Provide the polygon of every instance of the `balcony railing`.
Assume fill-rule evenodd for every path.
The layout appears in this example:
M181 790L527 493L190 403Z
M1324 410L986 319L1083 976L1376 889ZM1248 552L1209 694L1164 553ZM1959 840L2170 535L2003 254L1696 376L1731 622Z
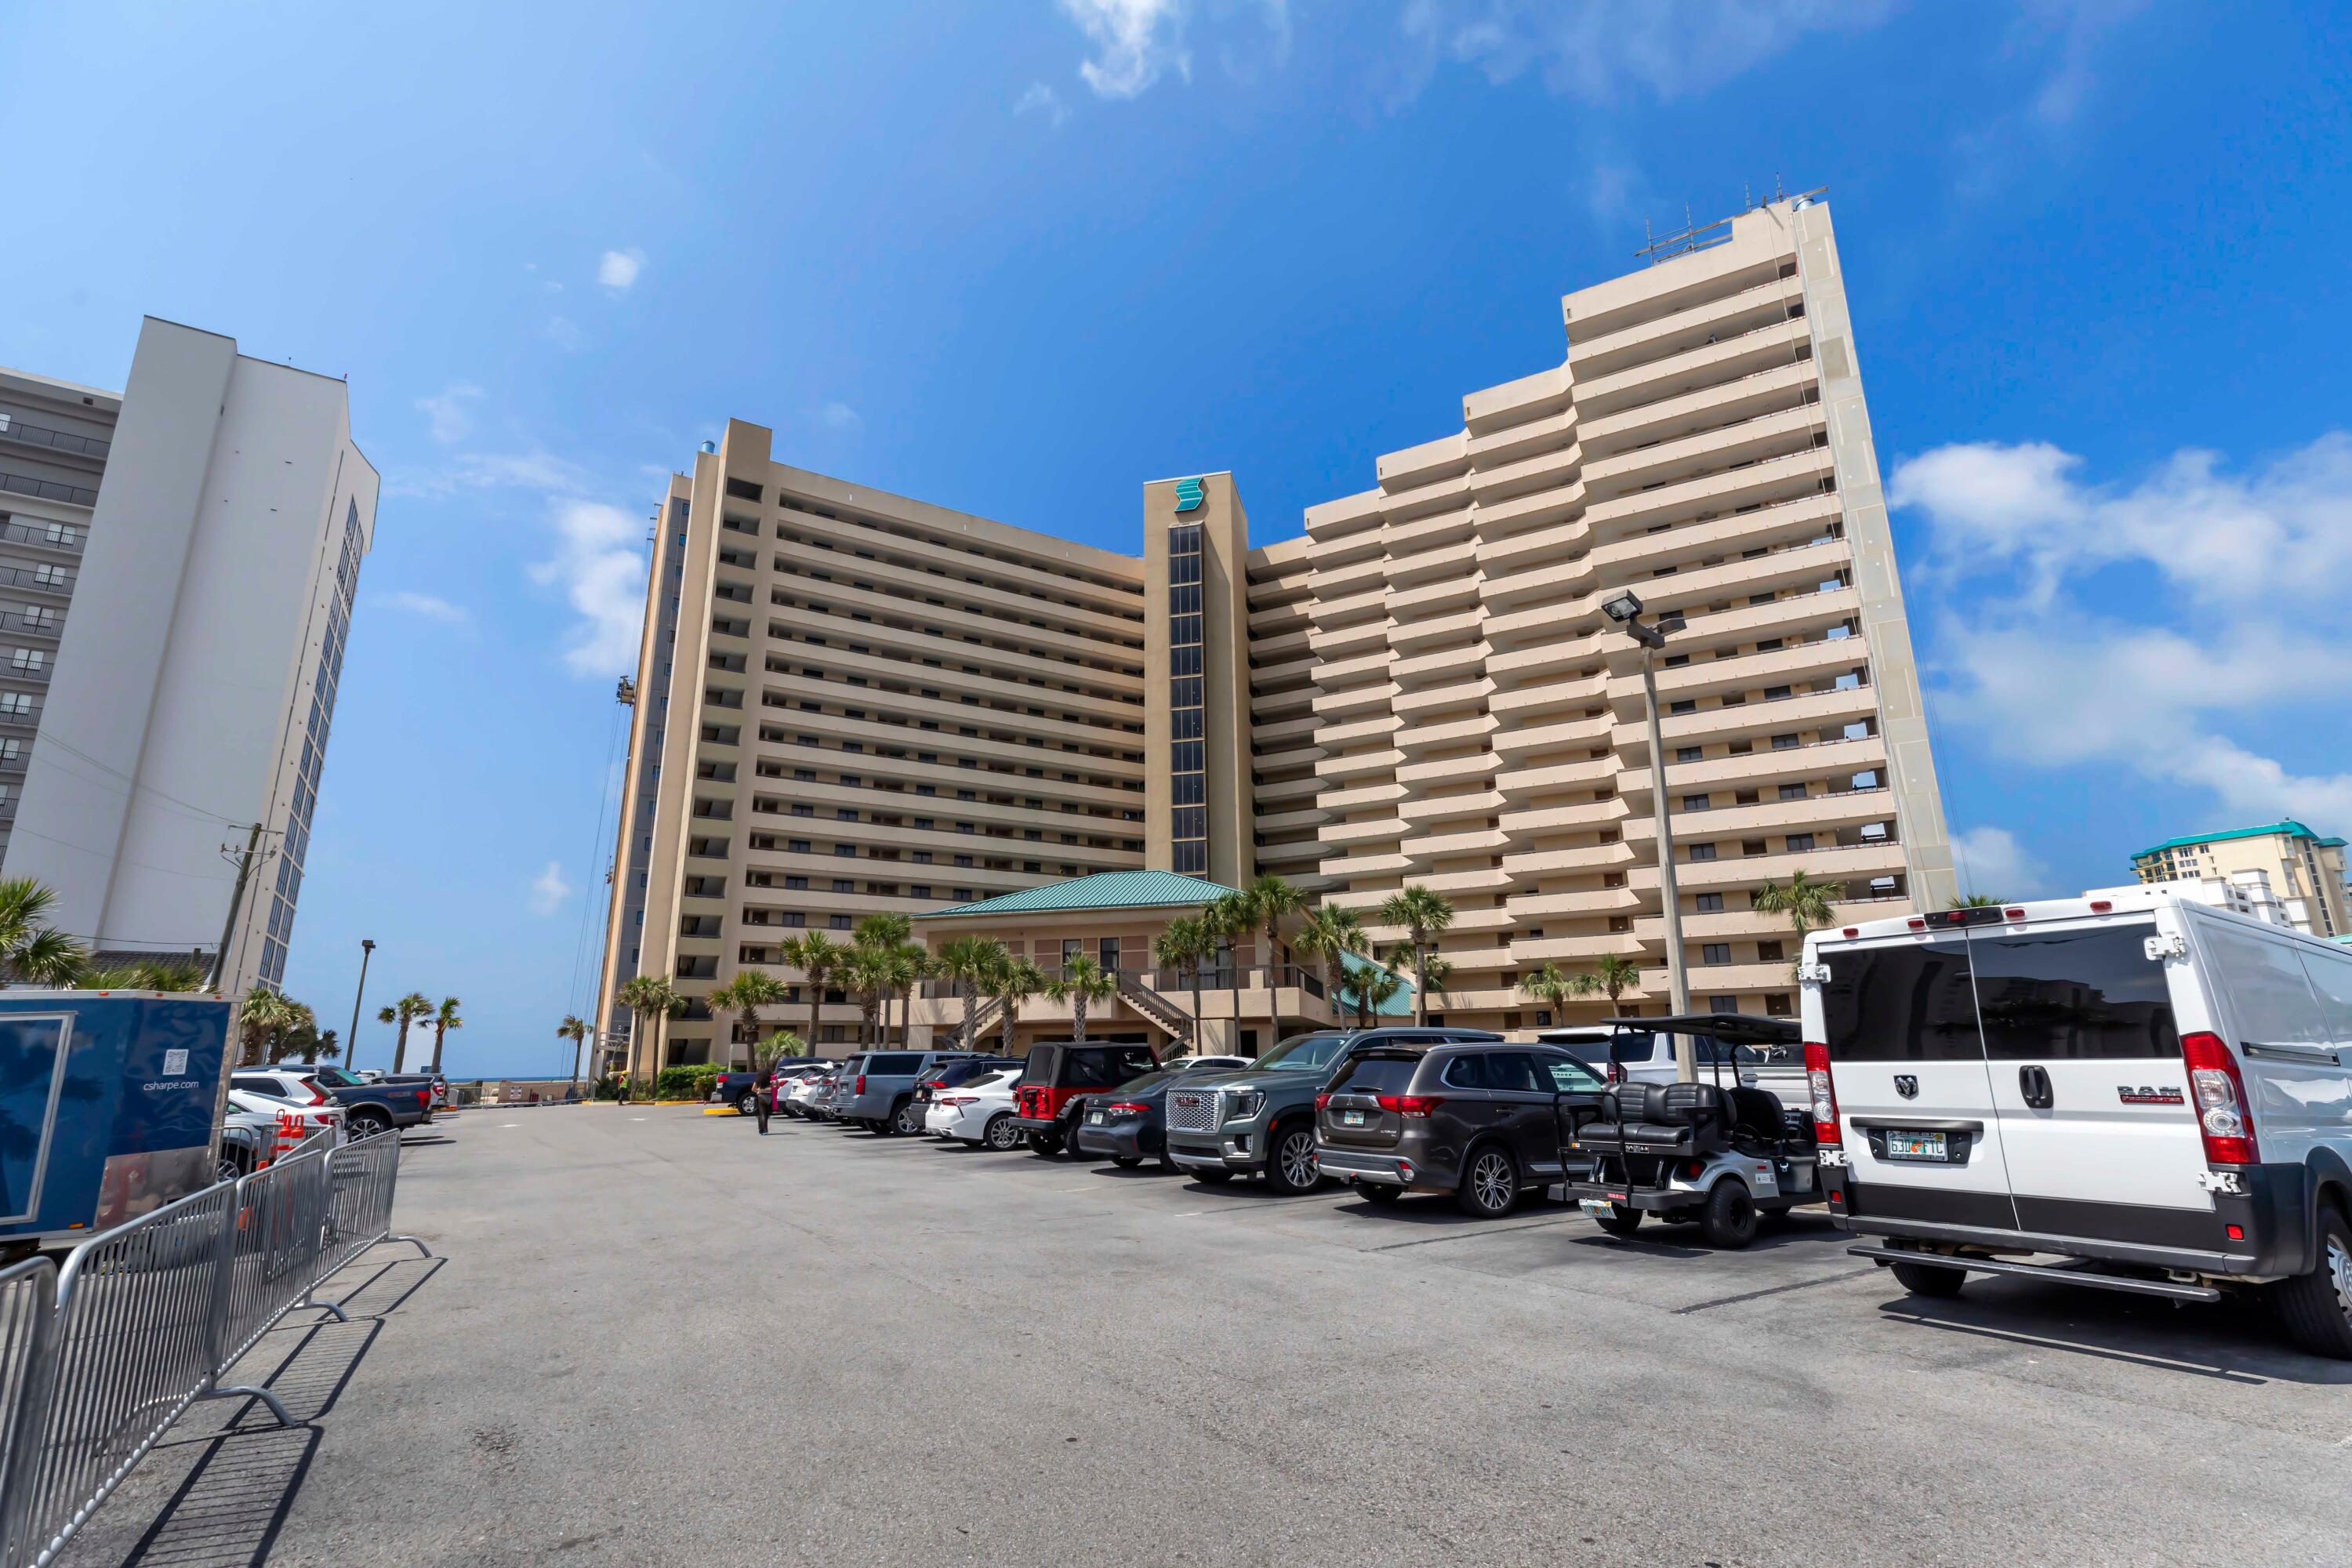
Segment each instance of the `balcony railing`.
M79 552L86 542L86 531L78 525L28 523L11 521L0 526L0 540L47 548Z
M61 502L88 508L95 506L99 491L94 489L0 471L0 491Z
M110 441L24 423L5 415L0 415L0 439L103 458L110 449Z

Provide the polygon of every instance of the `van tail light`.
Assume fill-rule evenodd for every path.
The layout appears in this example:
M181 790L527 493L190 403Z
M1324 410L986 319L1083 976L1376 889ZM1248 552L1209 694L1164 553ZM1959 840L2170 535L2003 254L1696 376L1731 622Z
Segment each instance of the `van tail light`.
M1817 1145L1842 1146L1838 1109L1832 1079L1830 1059L1824 1044L1807 1042L1802 1046Z
M2219 1165L2244 1165L2258 1163L2259 1154L2241 1071L2221 1038L2210 1033L2200 1032L2183 1036L2181 1045L2208 1163Z
M1316 1094L1314 1103L1318 1114L1327 1110L1331 1096L1328 1090Z
M861 1096L866 1092L866 1076L861 1073L855 1078L854 1094Z
M1443 1097L1407 1095L1381 1095L1377 1097L1381 1110L1395 1113L1406 1119L1427 1119L1443 1102Z

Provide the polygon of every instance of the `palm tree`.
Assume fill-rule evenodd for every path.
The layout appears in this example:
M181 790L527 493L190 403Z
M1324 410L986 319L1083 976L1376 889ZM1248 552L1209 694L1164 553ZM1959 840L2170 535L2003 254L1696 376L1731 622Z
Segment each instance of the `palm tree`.
M688 1002L667 979L659 975L639 974L619 987L617 997L639 1020L641 1035L649 1031L653 1037L646 1078L649 1090L660 1069L662 1054L661 1022L680 1016L687 1010ZM629 1076L635 1077L635 1053L633 1047ZM414 1000L424 1003L420 995Z
M1612 1015L1617 1009L1618 1000L1623 992L1640 984L1639 963L1622 955L1606 952L1599 961L1595 970L1577 975L1574 980L1575 994L1580 995L1605 994L1611 1003Z
M931 970L930 952L921 944L907 941L882 950L881 972L887 984L886 995L900 1001L900 1043L903 1047L911 1045L911 1015L914 989Z
M574 1015L566 1015L556 1032L559 1038L572 1040L575 1045L575 1058L572 1080L576 1089L579 1080L585 1039L591 1031L585 1021Z
M1180 979L1189 979L1192 1003L1190 1049L1192 1054L1202 1053L1201 964L1213 949L1214 941L1200 920L1192 917L1174 917L1153 942L1153 960L1158 966L1175 972Z
M1416 986L1416 1024L1426 1026L1431 979L1430 953L1437 937L1450 926L1455 913L1452 902L1419 884L1407 884L1381 905L1378 917L1383 923L1404 928L1412 952Z
M800 971L809 989L810 1027L806 1039L814 1042L821 1035L820 1010L827 981L834 977L847 956L845 950L831 942L823 931L810 931L782 944L781 956L784 963Z
M1216 956L1218 942L1223 944L1230 959L1226 976L1231 994L1234 1039L1238 1042L1240 1012L1240 965L1236 940L1255 928L1255 917L1245 895L1234 892L1224 894L1204 905L1200 918L1212 941L1211 956Z
M394 1071L398 1074L404 1070L405 1038L412 1023L431 1014L434 1006L421 993L413 992L399 999L396 1004L382 1007L377 1016L380 1023L398 1025ZM627 986L623 988L623 1001L626 1001Z
M27 984L59 987L74 985L87 963L88 952L73 939L41 923L57 900L55 891L31 878L0 879L0 970Z
M971 1050L972 1026L975 1021L977 995L982 980L992 964L1005 954L1002 944L982 938L961 937L945 942L934 958L936 972L950 983L962 1005L958 1036L958 1048Z
M266 1059L264 1045L293 1024L296 1016L292 1005L284 997L257 983L239 1004L236 1026L241 1045L239 1066L260 1066Z
M782 1003L788 994L784 985L762 969L744 969L709 995L709 1003L716 1009L739 1012L742 1039L747 1043L758 1042L761 1037L758 1008Z
M1588 977L1580 975L1572 976L1563 972L1554 963L1547 962L1532 975L1518 982L1520 989L1538 1000L1548 1004L1557 1023L1563 1016L1565 1002L1570 998L1589 993L1581 984Z
M463 1022L458 1013L460 1003L458 998L447 997L442 1001L428 1020L434 1027L434 1047L429 1070L437 1076L442 1070L443 1045L446 1031L462 1026Z
M1046 979L1037 966L1029 961L1008 956L1003 963L991 972L984 984L989 999L998 1002L1003 1007L1001 1055L1011 1056L1014 1040L1019 1005L1045 989Z
M859 943L847 949L838 972L845 989L857 1000L860 1009L859 1043L861 1047L877 1046L880 1042L877 1031L881 1003L889 981L883 973L884 962L882 949Z
M1277 961L1280 927L1284 921L1306 910L1307 896L1279 875L1269 873L1260 875L1251 885L1244 895L1255 921L1265 931L1266 945L1264 962L1269 972L1269 991L1278 986L1278 975L1274 973Z
M1786 884L1769 883L1753 896L1752 907L1759 912L1787 914L1801 950L1809 931L1830 923L1834 918L1832 900L1834 884L1814 880L1801 869L1793 871Z
M1979 894L1970 894L1964 897L1953 899L1947 907L1950 909L1966 909L2000 907L2008 901L2003 899Z
M187 993L201 990L206 978L202 967L181 963L167 963L151 960L100 969L84 969L72 983L77 988L99 991L137 990L167 993Z
M1072 1037L1075 1041L1085 1041L1087 1011L1091 1003L1107 1001L1117 994L1117 980L1096 962L1081 953L1069 958L1062 966L1060 974L1044 987L1045 994L1055 1002L1067 1002L1073 1010Z
M748 1061L752 1071L763 1078L771 1074L779 1059L807 1054L807 1045L799 1036L788 1030L778 1029L762 1039L752 1041L748 1049Z
M1336 1017L1340 1008L1339 990L1335 988L1335 972L1343 973L1345 955L1368 955L1371 943L1354 909L1327 904L1309 911L1294 946L1317 960L1325 992Z
M1359 969L1347 982L1348 993L1352 998L1360 1028L1370 1027L1379 1008L1391 1001L1406 984L1396 968L1375 962Z

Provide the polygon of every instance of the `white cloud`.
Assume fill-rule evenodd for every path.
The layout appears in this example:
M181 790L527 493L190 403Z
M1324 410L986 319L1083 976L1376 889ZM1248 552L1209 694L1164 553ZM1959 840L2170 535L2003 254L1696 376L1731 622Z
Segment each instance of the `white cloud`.
M486 395L480 387L467 384L453 384L438 395L417 399L415 405L427 415L431 437L441 444L451 444L463 439L471 430L471 420L467 406Z
M452 624L466 622L471 617L467 610L437 596L401 589L387 595L384 601L390 607L428 619Z
M1013 111L1015 117L1034 112L1045 114L1053 129L1059 129L1069 119L1070 110L1052 87L1040 81L1032 83L1015 102Z
M2352 823L2352 775L2263 754L2226 731L2336 705L2352 677L2352 611L2336 589L2352 567L2352 437L2333 432L2248 474L2231 474L2213 452L2182 450L2130 487L2086 484L2082 459L2046 443L1950 446L1896 465L1889 498L1920 515L1929 532L1929 580L1969 595L1938 626L1939 714L1978 730L1994 754L2033 767L2102 767L2204 793L2234 819L2268 820L2285 814L2330 824ZM2091 580L2120 569L2122 591L2084 602ZM2306 730L2311 748L2336 746L2332 725Z
M2041 895L2046 885L2047 868L2006 829L1988 826L1967 830L1956 836L1951 843L1958 870L1960 892L2005 900L2021 900Z
M599 284L616 292L625 292L638 280L646 258L640 250L604 250L600 259L596 278Z
M1637 87L1664 100L1695 94L1735 78L1787 50L1808 33L1874 25L1887 11L1883 0L1651 0L1631 6L1613 0L1408 0L1398 27L1410 53L1402 97L1412 97L1440 64L1469 65L1499 85L1535 70L1551 91L1595 101L1613 101Z
M563 657L570 668L582 675L619 675L635 669L643 626L646 567L642 547L646 521L613 505L574 498L561 498L553 502L551 521L557 544L553 555L530 568L534 581L559 587L581 619L572 630Z
M1169 68L1189 80L1192 58L1181 43L1185 7L1182 0L1060 0L1062 9L1084 32L1096 49L1095 57L1080 63L1079 76L1097 96L1130 100L1150 88Z
M401 472L385 485L386 497L418 496L446 497L459 491L515 488L572 493L583 492L588 487L586 478L575 464L537 448L517 453L464 453L456 455L447 467L429 472Z
M828 430L842 434L854 434L862 428L862 418L854 408L843 402L836 400L826 403L819 412L820 423Z
M585 337L578 326L567 318L560 314L551 317L542 330L542 334L566 352L576 353L585 345Z
M533 914L542 916L553 914L569 898L574 889L563 878L560 862L551 859L542 874L531 883L530 908Z

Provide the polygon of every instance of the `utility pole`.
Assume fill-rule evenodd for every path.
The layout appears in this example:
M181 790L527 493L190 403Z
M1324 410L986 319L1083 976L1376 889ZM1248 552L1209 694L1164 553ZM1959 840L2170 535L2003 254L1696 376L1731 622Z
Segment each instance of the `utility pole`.
M346 1038L345 1056L347 1068L356 1068L357 1031L362 1013L365 980L370 960L375 944L372 939L362 939L362 962L355 994L350 1032Z
M226 977L228 950L242 906L252 867L259 847L263 826L257 822L250 826L247 846L237 858L238 872L222 932L209 988L215 992L220 991ZM224 845L220 847L224 857L236 853L231 846Z
M1638 620L1643 606L1638 595L1627 589L1605 601L1601 610L1640 644L1648 738L1653 762L1654 829L1657 847L1671 1016L1687 1016L1690 1006L1670 822L1664 753L1654 672L1654 657L1668 633L1683 629L1685 623L1680 616L1662 613L1655 626ZM1697 1081L1696 1042L1687 1032L1675 1033L1677 1080L1687 1083Z

